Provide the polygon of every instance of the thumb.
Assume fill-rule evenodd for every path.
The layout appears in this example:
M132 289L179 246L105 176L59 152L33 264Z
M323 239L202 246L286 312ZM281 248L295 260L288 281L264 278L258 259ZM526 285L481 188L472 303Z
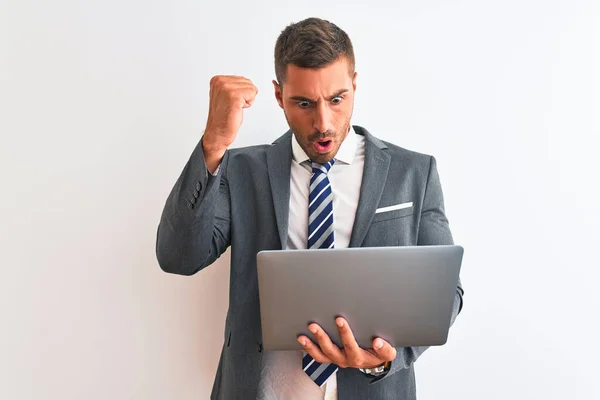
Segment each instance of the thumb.
M252 106L255 100L254 96L253 98L249 99L245 99L245 101L243 105L242 104L242 108L248 108Z

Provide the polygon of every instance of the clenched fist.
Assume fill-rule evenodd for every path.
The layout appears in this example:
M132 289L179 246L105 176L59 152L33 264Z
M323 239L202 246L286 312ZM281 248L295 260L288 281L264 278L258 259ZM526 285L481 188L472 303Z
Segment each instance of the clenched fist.
M243 110L251 106L255 100L258 90L249 79L237 76L214 76L210 82L210 101L208 119L202 142L206 164L212 174L221 161L225 152L235 139L243 120Z

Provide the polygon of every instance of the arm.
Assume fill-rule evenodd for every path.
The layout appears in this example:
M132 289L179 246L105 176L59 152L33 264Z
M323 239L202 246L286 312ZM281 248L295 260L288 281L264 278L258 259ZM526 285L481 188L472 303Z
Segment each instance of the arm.
M447 219L445 215L442 189L437 171L435 158L431 156L430 163L430 167L424 196L418 235L417 245L450 245L454 243ZM373 382L379 381L402 369L409 368L428 347L397 347L397 356L391 363L389 371L384 375L375 379ZM461 310L463 302L462 298L463 292L461 284L459 280L454 302L451 320L452 325Z
M200 143L196 147L167 200L158 229L156 251L159 264L164 271L184 275L191 275L211 264L230 246L230 195L227 177L228 148L234 141L242 122L244 109L251 106L257 94L257 90L250 80L242 77L230 76L214 76L210 82L210 101L207 125Z
M191 275L211 264L226 250L230 243L230 198L226 174L228 155L226 152L215 176L211 174L207 168L203 150L202 141L199 142L167 199L162 215L157 234L156 253L160 267L166 272L184 275Z

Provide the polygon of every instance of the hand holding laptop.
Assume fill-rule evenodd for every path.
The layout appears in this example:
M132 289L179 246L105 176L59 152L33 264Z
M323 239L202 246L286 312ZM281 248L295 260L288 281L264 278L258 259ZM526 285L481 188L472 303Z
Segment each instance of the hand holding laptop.
M396 355L396 349L383 339L379 338L375 338L372 343L372 348L368 349L364 349L359 346L347 321L341 317L337 317L336 322L340 335L343 347L341 348L332 342L328 334L316 323L309 324L308 328L317 340L318 346L307 337L303 335L298 338L299 343L303 346L305 351L313 357L318 363L334 363L341 368L373 368L395 359Z

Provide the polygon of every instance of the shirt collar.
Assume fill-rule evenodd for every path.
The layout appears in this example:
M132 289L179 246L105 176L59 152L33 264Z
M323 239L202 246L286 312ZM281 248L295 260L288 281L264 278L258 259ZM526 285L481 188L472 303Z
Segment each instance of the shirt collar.
M356 153L357 143L356 133L351 125L348 135L342 143L335 157L336 162L340 161L346 164L352 164ZM294 134L292 134L292 148L293 160L299 164L309 160L309 158L299 144Z

